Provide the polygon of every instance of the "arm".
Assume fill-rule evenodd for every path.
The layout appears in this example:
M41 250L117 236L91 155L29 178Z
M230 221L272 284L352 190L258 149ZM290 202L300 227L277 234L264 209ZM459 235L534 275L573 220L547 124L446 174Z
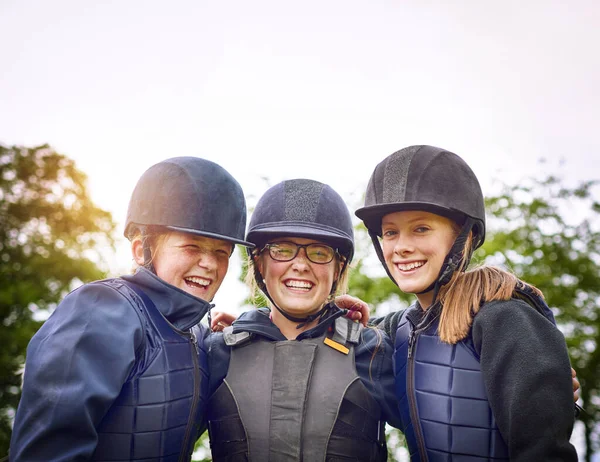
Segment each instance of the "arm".
M382 411L383 419L392 426L400 429L401 423L395 392L395 380L393 370L393 349L390 338L383 332L374 328L367 328L362 331L361 342L356 346L355 355L357 372L363 384L377 401Z
M480 354L481 366L490 405L500 431L508 446L510 459L516 461L530 461L534 460L555 461L577 460L576 450L569 442L574 422L571 370L565 342L561 332L539 313L522 301L511 300L499 302L492 302L484 305L475 317L473 325L473 339L476 349Z
M371 318L369 321L369 326L377 327L386 333L386 334L390 339L393 346L395 341L396 332L400 318L405 310L406 309L402 309L397 311L392 312L383 317Z
M15 418L10 454L11 461L35 461L50 460L54 461L87 460L91 458L97 443L97 427L119 393L134 363L136 347L142 343L143 333L138 316L127 300L113 289L99 284L89 284L69 294L32 339L28 347L22 396Z

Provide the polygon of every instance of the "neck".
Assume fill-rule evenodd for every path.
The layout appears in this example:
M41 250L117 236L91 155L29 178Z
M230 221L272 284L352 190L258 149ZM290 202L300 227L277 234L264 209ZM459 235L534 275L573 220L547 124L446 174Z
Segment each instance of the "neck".
M431 307L433 300L433 290L430 291L425 293L419 294L416 295L418 301L423 311L425 311Z
M292 321L288 319L284 316L274 307L271 311L271 318L272 322L276 325L284 336L289 340L294 340L301 333L310 329L314 327L318 324L318 318L310 322L298 329L297 327L299 322Z

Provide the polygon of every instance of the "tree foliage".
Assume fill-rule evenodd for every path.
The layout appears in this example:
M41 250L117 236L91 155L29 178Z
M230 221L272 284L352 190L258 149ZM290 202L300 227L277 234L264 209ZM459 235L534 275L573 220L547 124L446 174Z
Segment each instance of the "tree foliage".
M488 221L486 243L475 253L474 264L485 262L510 269L519 277L542 290L566 338L571 360L582 386L581 396L585 410L579 417L585 425L586 461L590 460L593 453L600 450L600 307L600 205L593 194L597 186L595 182L584 182L574 187L566 187L561 180L552 176L542 180L530 179L518 185L504 185L499 194L487 198L486 203ZM365 276L359 262L350 280L351 293L376 306L382 302L395 303L399 309L404 306L407 299L401 295L401 301L393 301L400 292L387 277L376 278ZM356 233L364 236L366 231L361 225Z
M86 187L86 175L77 169L74 162L46 145L32 148L0 145L0 336L3 346L0 350L0 457L8 452L12 416L20 398L20 370L24 362L26 346L48 312L76 284L104 277L103 259L97 250L101 246L113 247L112 234L115 226L110 213L93 205Z

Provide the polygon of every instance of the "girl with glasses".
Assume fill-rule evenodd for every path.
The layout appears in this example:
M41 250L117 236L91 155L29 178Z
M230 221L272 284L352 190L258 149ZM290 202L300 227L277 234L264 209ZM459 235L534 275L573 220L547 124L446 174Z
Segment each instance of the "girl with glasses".
M249 274L256 285L270 301L271 309L259 309L242 314L232 326L208 338L209 356L210 397L208 403L208 424L213 460L242 461L355 460L374 461L387 460L384 430L385 421L398 427L399 417L394 398L394 380L392 370L392 347L388 336L376 329L367 329L343 316L345 312L331 302L335 294L345 291L347 270L354 252L353 228L348 210L340 196L327 185L315 181L299 179L285 181L269 189L259 201L253 213L246 239L256 246L250 253Z

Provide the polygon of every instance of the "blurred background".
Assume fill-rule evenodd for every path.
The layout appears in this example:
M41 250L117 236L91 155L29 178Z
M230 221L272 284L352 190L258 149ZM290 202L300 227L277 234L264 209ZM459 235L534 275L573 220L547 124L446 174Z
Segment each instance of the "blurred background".
M489 240L475 257L509 268L544 291L569 345L572 362L582 383L581 413L573 437L582 461L600 460L600 323L598 303L600 292L600 136L600 57L600 4L593 1L507 1L495 4L472 1L342 1L289 3L268 0L207 2L199 0L97 2L0 0L0 320L0 458L7 453L27 341L65 293L83 282L131 271L131 254L122 234L128 199L138 178L150 165L169 157L187 155L208 158L225 167L243 186L250 210L267 187L284 179L304 177L328 183L345 198L351 211L359 207L371 172L384 157L410 144L438 145L459 154L473 167L488 198ZM380 267L363 229L357 226L358 250L352 274L351 292L369 301L378 314L404 307L410 300L398 295ZM244 309L247 290L241 282L242 252L235 251L226 281L215 300L218 309L234 312ZM391 458L404 458L401 437L390 432ZM201 442L197 454L198 461L210 456Z

